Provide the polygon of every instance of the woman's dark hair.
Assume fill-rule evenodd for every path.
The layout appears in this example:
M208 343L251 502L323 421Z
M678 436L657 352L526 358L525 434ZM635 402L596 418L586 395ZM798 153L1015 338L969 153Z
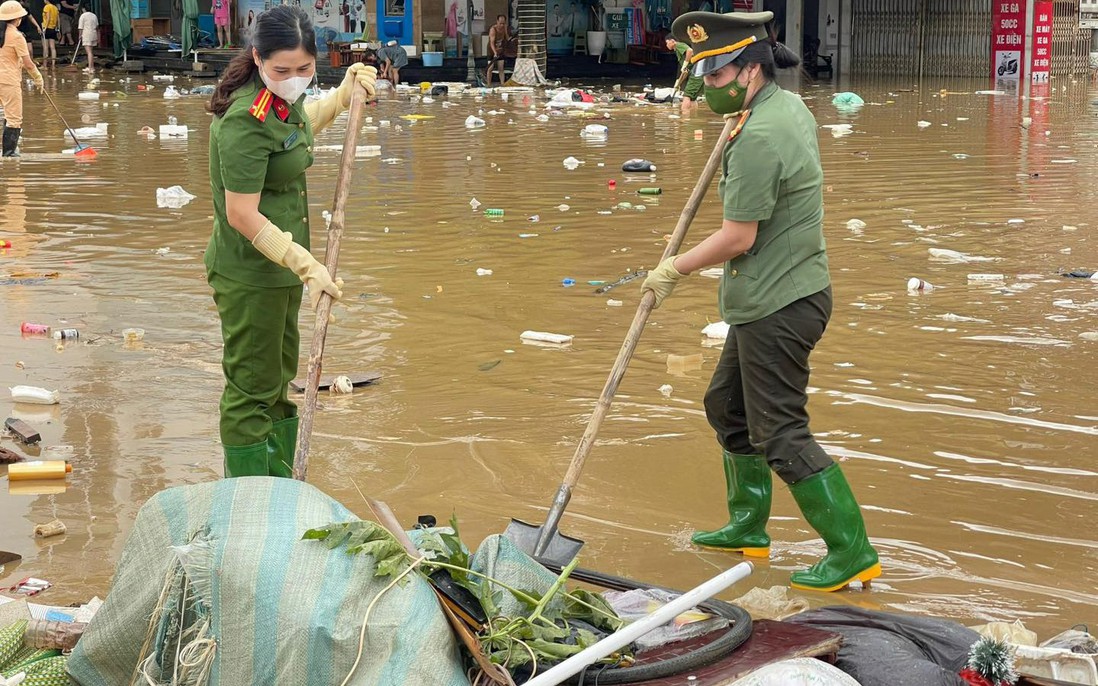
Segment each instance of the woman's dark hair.
M317 52L315 30L308 15L299 7L288 5L277 5L257 15L249 42L230 62L207 107L208 111L219 117L226 113L232 101L232 95L254 78L258 70L251 53L253 46L261 60L267 60L274 52L302 48L315 59Z
M732 63L742 68L749 64L759 64L766 79L772 82L776 77L776 69L783 69L796 67L801 63L800 58L782 43L774 39L755 42L747 46L743 51Z
M17 30L19 25L21 25L23 18L17 18L19 19L12 20L0 21L0 48L4 47L6 36L8 25L15 25Z

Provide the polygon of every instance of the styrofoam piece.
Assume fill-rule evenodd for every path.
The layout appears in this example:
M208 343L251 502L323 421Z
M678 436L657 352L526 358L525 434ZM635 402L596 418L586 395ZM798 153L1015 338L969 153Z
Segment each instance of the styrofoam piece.
M722 321L710 323L710 324L703 328L702 333L706 338L717 340L725 340L730 330L730 325Z
M44 405L52 405L60 403L60 396L58 391L50 391L46 389L38 387L20 385L9 388L13 402L22 403Z
M159 125L159 136L161 139L168 138L188 138L188 128L184 125L168 125Z
M553 333L528 330L520 334L520 339L525 342L546 343L557 345L570 345L574 339L575 336Z
M1021 674L1032 676L1052 678L1071 683L1089 686L1098 686L1098 667L1095 662L1095 657L1088 654L1075 653L1067 649L1034 647L1015 644L1015 670Z
M98 101L100 98L100 93L97 91L83 91L78 94L78 99L82 101Z

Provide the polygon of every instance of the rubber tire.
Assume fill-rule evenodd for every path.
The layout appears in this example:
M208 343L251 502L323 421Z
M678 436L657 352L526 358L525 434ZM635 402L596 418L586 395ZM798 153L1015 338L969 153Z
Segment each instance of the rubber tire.
M594 674L584 678L584 671L565 682L569 684L596 683L602 686L612 686L618 684L630 684L664 678L695 670L721 660L741 646L751 636L752 622L750 615L740 607L720 600L709 600L699 604L699 607L730 620L733 624L719 638L689 653L655 663L631 667L606 669L597 672L597 682ZM571 574L570 579L618 590L655 589L672 591L666 588L577 567ZM542 562L546 567L558 575L562 568ZM539 665L539 672L544 667Z

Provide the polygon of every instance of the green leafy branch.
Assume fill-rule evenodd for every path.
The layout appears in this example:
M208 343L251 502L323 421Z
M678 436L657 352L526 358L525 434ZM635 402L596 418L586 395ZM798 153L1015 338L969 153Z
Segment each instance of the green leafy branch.
M418 561L417 572L427 579L432 571L444 568L456 583L473 593L485 611L489 621L479 637L484 652L493 662L512 668L533 662L556 662L579 652L598 641L599 637L585 628L569 626L568 619L579 620L609 632L618 630L624 623L601 596L582 589L568 591L564 585L579 562L575 559L564 569L545 593L518 589L471 568L467 550L461 541L457 520L455 516L449 523L454 533L436 532L420 541L426 557ZM348 554L369 553L376 561L375 577L398 575L414 562L402 545L383 527L372 521L355 521L328 525L307 531L302 539L324 541L331 550L345 544ZM530 614L526 616L508 617L502 614L503 591L510 593ZM620 660L622 656L611 656L611 660Z

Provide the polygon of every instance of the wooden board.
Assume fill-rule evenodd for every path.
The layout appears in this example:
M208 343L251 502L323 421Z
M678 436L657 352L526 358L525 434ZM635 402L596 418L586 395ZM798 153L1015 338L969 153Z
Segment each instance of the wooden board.
M378 372L368 372L364 373L352 374L347 375L350 379L353 387L358 387L372 384L380 379L382 375ZM297 378L290 382L290 389L297 393L304 393L306 381L304 378ZM319 391L329 390L334 380L335 376L322 376L319 383Z
M38 443L41 439L40 433L25 422L16 418L9 418L5 420L5 428L13 434L17 439L26 444L31 444Z
M648 686L681 686L688 675L695 678L689 682L692 686L726 686L769 664L798 657L825 657L831 663L842 642L842 637L838 634L805 625L767 620L755 620L750 638L730 655L719 662L693 670L686 674L643 682ZM637 664L649 663L687 652L702 645L706 639L702 638L677 643L639 655Z

